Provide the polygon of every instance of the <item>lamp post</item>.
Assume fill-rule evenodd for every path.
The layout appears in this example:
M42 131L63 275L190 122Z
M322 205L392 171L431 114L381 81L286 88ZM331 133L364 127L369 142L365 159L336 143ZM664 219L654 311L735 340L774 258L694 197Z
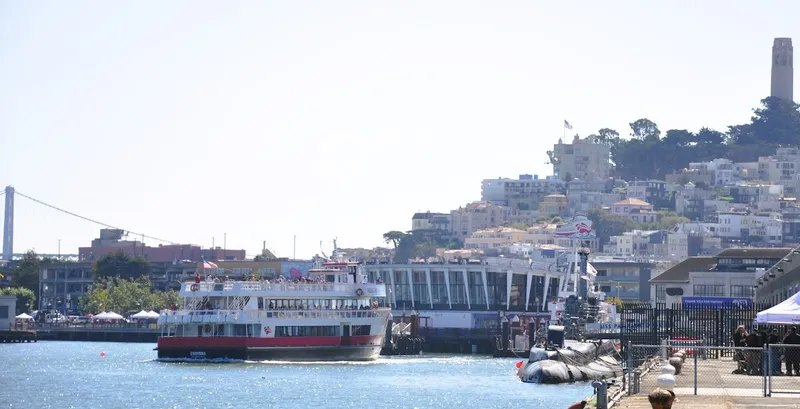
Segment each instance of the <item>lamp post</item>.
M582 277L587 276L588 264L588 257L592 250L589 247L588 242L581 242L581 246L577 251L580 258L580 273ZM588 288L586 280L580 279L579 282L578 295L582 300L586 300L588 295Z

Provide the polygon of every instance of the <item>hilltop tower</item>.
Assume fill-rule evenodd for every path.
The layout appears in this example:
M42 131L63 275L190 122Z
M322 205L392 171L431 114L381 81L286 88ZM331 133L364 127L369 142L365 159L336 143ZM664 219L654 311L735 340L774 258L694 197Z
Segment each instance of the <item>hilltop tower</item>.
M789 101L793 101L793 48L791 38L775 38L773 43L772 54L771 87L771 96L780 98Z

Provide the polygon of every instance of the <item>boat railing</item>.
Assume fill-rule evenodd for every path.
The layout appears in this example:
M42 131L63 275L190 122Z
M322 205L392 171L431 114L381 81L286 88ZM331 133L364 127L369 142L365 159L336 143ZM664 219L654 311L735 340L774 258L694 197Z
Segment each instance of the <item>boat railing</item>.
M376 283L356 284L316 283L304 283L282 282L275 283L265 282L228 282L224 283L184 283L184 291L189 292L244 291L287 291L310 292L352 292L357 288L364 287L369 289L382 284Z
M385 308L364 310L327 309L293 310L206 310L172 311L163 312L158 323L171 324L195 324L218 323L231 323L243 320L247 321L271 318L288 319L332 319L355 318L369 318L386 317L391 309Z

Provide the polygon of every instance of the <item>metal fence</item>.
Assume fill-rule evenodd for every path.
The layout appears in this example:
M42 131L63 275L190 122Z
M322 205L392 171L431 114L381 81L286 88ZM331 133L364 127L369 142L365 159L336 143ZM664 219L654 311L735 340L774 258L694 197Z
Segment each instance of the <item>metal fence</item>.
M646 394L658 387L666 387L673 390L677 396L684 395L754 397L800 393L800 345L775 344L762 347L724 347L704 345L701 341L667 340L659 344L645 345L628 345L628 354L626 358L626 393L630 395L637 394ZM674 368L674 385L670 385L669 377L664 375L673 371L667 365ZM679 357L682 350L683 358Z
M668 305L660 304L653 306L648 303L624 303L620 309L620 338L624 349L628 344L643 345L659 345L663 339L690 341L702 340L704 345L721 347L732 345L732 335L740 325L750 328L757 313L772 306L755 305L745 308L739 308L732 306L719 307L715 306L694 306L685 309L681 304ZM726 350L708 351L715 354L729 354Z

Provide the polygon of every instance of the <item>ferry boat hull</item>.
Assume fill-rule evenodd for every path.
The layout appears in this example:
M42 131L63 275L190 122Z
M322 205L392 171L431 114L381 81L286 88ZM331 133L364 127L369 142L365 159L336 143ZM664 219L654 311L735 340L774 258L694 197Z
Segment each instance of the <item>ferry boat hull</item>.
M277 346L264 344L255 339L238 338L170 337L159 339L157 351L159 359L196 360L214 360L218 359L227 360L272 361L309 362L330 361L368 361L375 360L379 357L382 346L382 337L376 336L366 336L362 337L352 337L350 345L324 345L331 340L319 339L302 340L306 345L297 345Z

